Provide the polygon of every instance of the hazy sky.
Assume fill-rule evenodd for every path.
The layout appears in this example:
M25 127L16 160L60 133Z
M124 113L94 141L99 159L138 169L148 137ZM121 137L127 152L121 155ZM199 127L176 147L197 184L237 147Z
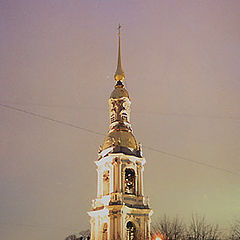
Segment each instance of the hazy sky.
M6 104L105 134L108 129L108 99L114 85L113 75L116 67L117 41L116 29L119 22L123 25L122 34L122 55L128 90L132 101L132 111L131 120L136 138L144 145L166 152L229 170L233 173L221 171L146 149L143 150L147 161L144 178L145 192L150 198L154 213L153 218L165 213L171 216L180 215L187 221L193 212L205 215L209 222L215 222L225 226L235 217L240 215L240 27L240 0L118 0L84 0L0 0L0 104ZM69 234L89 228L89 218L86 212L90 209L91 201L96 195L96 168L94 162L97 158L97 148L103 141L103 137L86 131L35 117L0 106L0 238L5 240L22 239L28 240L63 239Z

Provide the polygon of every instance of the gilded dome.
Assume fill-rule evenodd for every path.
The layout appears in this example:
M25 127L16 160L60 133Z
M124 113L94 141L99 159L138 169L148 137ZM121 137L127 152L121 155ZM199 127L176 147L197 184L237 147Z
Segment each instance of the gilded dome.
M131 132L127 131L121 131L115 130L111 132L105 137L103 147L102 145L103 150L113 146L118 146L116 145L123 147L134 149L136 150L137 148L137 144L135 138Z
M121 99L119 98L125 97L129 98L129 96L128 91L123 87L119 87L117 85L111 94L110 98L117 99Z

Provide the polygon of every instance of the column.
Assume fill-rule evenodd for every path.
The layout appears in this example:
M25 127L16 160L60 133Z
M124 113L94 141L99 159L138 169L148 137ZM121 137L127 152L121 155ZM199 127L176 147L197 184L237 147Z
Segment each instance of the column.
M139 195L142 196L143 196L143 177L142 179L143 175L143 169L141 165L139 165L138 168L138 172L139 186L138 191L139 189Z

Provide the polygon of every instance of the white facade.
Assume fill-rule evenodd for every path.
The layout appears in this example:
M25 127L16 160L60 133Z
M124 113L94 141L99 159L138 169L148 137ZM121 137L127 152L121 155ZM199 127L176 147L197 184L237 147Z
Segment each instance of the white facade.
M91 239L94 240L107 239L111 240L120 239L142 239L146 240L150 239L150 221L151 209L149 208L148 199L143 196L143 174L145 159L140 157L133 156L122 153L111 153L97 161L96 161L98 176L97 198L92 202L92 211L88 213L91 217ZM127 193L126 177L126 173L129 168L135 172L134 189L132 193ZM136 229L135 237L129 238L127 231L127 222L132 222ZM106 172L109 173L109 181L106 181Z

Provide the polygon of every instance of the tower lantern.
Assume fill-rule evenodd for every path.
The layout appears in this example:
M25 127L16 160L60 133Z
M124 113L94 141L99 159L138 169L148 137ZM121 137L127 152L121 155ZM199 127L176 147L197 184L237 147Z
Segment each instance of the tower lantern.
M141 145L138 144L134 136L130 121L130 107L131 103L129 94L123 83L125 76L121 63L120 30L121 26L119 24L118 31L118 59L117 68L114 77L116 84L109 98L109 110L110 124L108 132L104 140L103 144L99 149L98 158L95 162L97 166L97 196L92 203L92 210L87 213L90 215L91 231L91 240L150 240L150 217L152 213L148 202L148 198L144 196L143 185L143 175L145 159L142 155Z

